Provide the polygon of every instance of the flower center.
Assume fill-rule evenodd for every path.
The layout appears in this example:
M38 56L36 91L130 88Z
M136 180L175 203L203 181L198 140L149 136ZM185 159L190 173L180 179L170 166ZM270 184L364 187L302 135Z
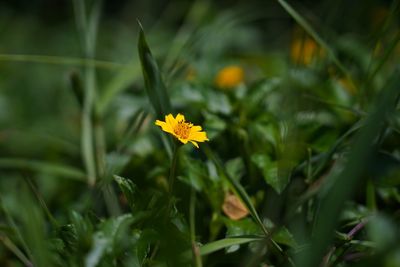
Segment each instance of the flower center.
M188 123L184 121L179 121L177 125L176 125L174 129L174 133L178 136L183 139L188 139L192 125L191 123Z

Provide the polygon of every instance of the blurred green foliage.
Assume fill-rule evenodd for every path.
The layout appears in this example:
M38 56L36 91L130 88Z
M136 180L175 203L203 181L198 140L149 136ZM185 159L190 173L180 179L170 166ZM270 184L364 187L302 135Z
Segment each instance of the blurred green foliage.
M23 1L9 0L0 2L0 175L0 266L347 266L400 266L399 220L400 130L399 92L400 76L400 1L283 1L180 1ZM168 179L173 156L173 140L154 126L154 121L170 113L183 113L186 118L206 131L210 142L200 144L200 149L187 145L180 147L176 169L175 186L171 196ZM227 195L233 195L245 205L248 215L236 221L223 209ZM229 72L231 66L242 71L245 79L237 79L238 72ZM233 86L220 86L221 77Z

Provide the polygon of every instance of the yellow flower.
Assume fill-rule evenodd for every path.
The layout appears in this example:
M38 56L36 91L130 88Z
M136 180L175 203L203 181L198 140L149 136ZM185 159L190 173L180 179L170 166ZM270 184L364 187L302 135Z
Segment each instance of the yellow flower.
M209 141L206 135L206 132L202 131L201 126L197 126L185 121L185 117L181 114L178 113L175 119L172 114L165 116L165 121L156 120L155 124L161 127L163 131L171 134L184 144L186 144L189 140L195 147L199 148L197 142Z
M306 65L310 65L314 59L318 56L323 56L324 54L323 50L321 49L313 39L309 38L302 39L298 38L297 38L292 42L291 49L291 58L293 62L300 64Z
M232 65L226 67L219 71L215 79L215 83L219 88L228 89L235 87L244 81L244 72L242 68L238 66Z

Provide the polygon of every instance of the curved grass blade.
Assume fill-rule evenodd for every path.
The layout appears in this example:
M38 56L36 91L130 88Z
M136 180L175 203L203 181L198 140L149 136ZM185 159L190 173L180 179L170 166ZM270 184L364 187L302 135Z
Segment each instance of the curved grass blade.
M241 237L232 237L219 240L209 243L200 247L200 253L202 256L210 254L217 251L234 245L238 245L253 242L262 241L263 239L262 237L254 236L245 236Z
M227 248L234 245L239 245L254 242L258 242L266 239L264 237L256 236L237 236L235 237L231 237L222 239L215 241L209 243L199 247L199 251L201 256L204 256L213 253L222 249ZM189 258L192 253L191 251L187 251L182 255L183 257L184 258Z

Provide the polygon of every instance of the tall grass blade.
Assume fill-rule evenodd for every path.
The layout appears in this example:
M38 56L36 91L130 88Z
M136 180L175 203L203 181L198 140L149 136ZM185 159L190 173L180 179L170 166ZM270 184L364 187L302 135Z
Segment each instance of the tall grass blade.
M343 73L349 80L353 83L350 72L346 69L346 68L340 61L336 55L334 51L320 36L302 16L290 5L284 0L277 0L279 3L297 23L316 41L327 53L330 58L331 58L333 62Z
M84 102L82 116L82 131L81 135L82 153L88 178L88 182L90 185L94 185L96 181L96 161L95 157L96 153L95 148L93 117L95 100L96 98L96 91L95 70L93 65L87 65L84 70L84 89L85 87ZM85 1L73 0L77 27L79 35L81 39L85 57L91 59L94 57L95 53L97 30L100 13L101 1L96 1L88 19L86 12Z
M374 150L378 149L372 145L377 137L384 128L384 122L387 115L394 111L396 104L396 100L399 94L400 74L398 69L392 75L387 87L381 93L380 97L378 98L374 109L367 118L364 126L355 137L353 145L347 159L347 161L343 169L339 174L332 177L332 185L322 197L320 212L316 220L316 227L313 236L311 246L300 254L298 260L298 266L318 266L329 244L333 237L334 230L337 225L339 216L343 208L345 201L350 198L359 182L363 172L370 163Z

